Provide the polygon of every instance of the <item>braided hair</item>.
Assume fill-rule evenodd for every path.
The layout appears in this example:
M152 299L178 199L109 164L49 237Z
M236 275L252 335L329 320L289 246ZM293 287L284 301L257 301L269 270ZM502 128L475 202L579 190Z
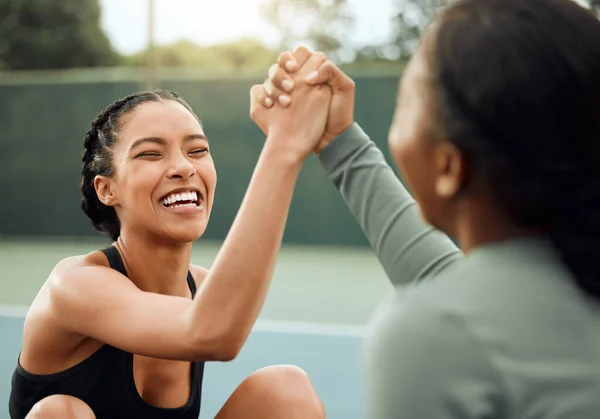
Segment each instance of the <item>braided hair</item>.
M105 109L91 122L91 126L84 138L84 152L82 157L81 206L82 210L90 219L94 228L98 231L107 233L114 241L120 236L120 222L113 207L105 205L99 200L94 184L95 177L99 175L109 177L114 176L113 153L114 146L117 141L121 126L122 117L130 112L140 105L147 102L159 102L169 100L178 102L188 109L195 116L194 112L186 102L173 92L161 90L156 91L136 93L117 100Z
M456 146L492 190L498 205L519 226L545 232L580 288L589 295L600 300L600 122L600 21L592 13L570 0L459 0L441 15L434 30L435 46L429 55L438 103L440 122L444 136Z

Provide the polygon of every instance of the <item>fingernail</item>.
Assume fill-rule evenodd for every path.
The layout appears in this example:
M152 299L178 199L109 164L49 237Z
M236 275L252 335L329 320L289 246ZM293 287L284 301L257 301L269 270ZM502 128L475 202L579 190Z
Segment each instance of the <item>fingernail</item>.
M286 79L282 81L282 86L285 91L290 92L293 90L294 85L293 81L289 80L290 79Z
M288 60L286 63L286 69L289 71L291 71L295 70L296 66L296 62L293 60Z
M267 97L265 100L265 104L267 107L271 107L273 104L273 102L271 98Z
M291 103L291 99L290 97L286 95L283 95L279 97L279 103L280 101L281 105L286 106L290 104Z
M316 70L308 75L306 80L309 82L315 81L318 75L318 73Z

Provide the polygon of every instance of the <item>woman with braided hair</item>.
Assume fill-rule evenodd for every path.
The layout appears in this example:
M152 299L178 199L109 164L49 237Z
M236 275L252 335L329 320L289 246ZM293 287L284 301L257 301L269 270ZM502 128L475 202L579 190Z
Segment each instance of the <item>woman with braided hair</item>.
M308 87L300 91L298 105L277 115L253 104L251 111L252 118L270 130L237 217L210 271L190 264L192 242L201 237L209 220L216 184L216 175L208 141L200 123L190 107L175 94L163 91L134 94L110 105L93 122L84 142L82 193L82 208L96 229L108 233L114 242L110 247L81 256L70 257L58 263L33 302L25 320L23 346L13 378L9 406L11 418L91 418L106 419L199 418L204 361L228 361L235 358L245 342L263 304L280 245L294 186L304 161L314 148L324 127L326 115L321 110L331 97L330 87ZM218 413L217 418L275 418L324 419L324 408L305 372L294 366L269 366L254 373L241 383ZM286 134L291 127L297 137Z

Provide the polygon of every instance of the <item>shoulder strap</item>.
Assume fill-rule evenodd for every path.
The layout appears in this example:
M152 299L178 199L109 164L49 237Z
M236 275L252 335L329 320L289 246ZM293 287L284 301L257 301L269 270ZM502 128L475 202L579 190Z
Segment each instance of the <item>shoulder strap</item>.
M109 262L111 268L116 270L125 276L128 276L123 262L119 252L116 247L111 245L107 248L101 250L106 256ZM190 271L188 271L187 279L188 285L193 297L195 297L197 290L196 284L194 279Z
M128 276L123 262L119 252L116 247L111 245L107 248L100 250L104 253L108 260L111 268L116 270L125 276Z
M187 279L188 285L192 294L192 298L194 298L197 291L196 284L194 279L191 273L191 271L188 271Z

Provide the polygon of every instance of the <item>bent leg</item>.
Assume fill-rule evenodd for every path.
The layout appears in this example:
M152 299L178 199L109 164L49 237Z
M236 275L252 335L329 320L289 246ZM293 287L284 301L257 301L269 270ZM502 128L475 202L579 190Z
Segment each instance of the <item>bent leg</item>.
M326 417L324 407L308 375L300 368L293 366L270 366L256 371L244 380L233 393L214 419L252 419L256 418L267 419L322 419Z
M89 406L81 400L74 397L63 395L52 395L41 400L35 404L25 419L95 419L95 415Z

